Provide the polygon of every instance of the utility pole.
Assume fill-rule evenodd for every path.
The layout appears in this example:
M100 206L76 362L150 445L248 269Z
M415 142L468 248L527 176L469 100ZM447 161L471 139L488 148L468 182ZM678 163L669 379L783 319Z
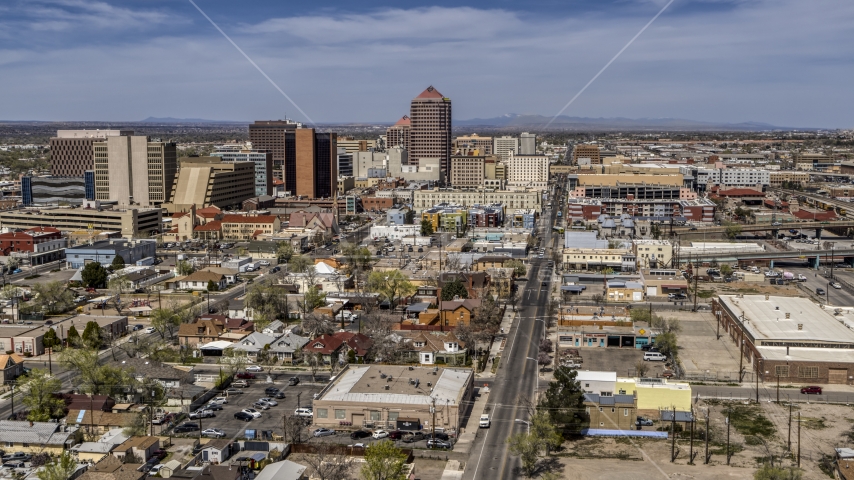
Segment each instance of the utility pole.
M759 401L759 381L760 367L759 363L757 359L753 359L756 365L755 380L756 390L755 388L756 402L758 405Z
M801 438L800 434L801 430L801 414L799 411L798 416L798 429L797 433L798 439L797 460L797 464L798 468L800 468L801 460Z
M694 280L694 306L693 311L697 312L698 300L697 294L698 292L698 277L699 269L695 261L693 270Z
M726 419L727 429L727 438L726 457L726 461L727 465L730 465L730 422L729 411L728 411Z
M710 420L708 408L705 415L705 453L704 464L708 464L710 459L709 452L709 426Z
M693 447L694 439L694 420L693 409L692 407L691 418L690 440L689 455L689 464L693 465L694 457Z
M435 402L435 398L431 398L432 402L431 411L432 417L431 424L431 428L432 434L431 438L435 440L435 431L436 415Z
M301 393L300 391L297 395L298 403L298 408L302 408L301 407L300 401Z
M672 411L671 434L672 438L671 447L671 463L675 462L675 442L676 434L675 429L676 423L675 418L676 414L675 407L672 407Z
M15 395L14 388L15 386L14 379L11 383L11 393L12 391L11 398L11 415L13 418L15 413L14 396Z
M792 404L790 400L789 405L789 409L788 430L788 438L787 442L788 446L787 450L791 453L791 437L792 415Z
M738 384L742 383L743 378L744 374L743 365L743 357L744 359L743 350L744 343L743 336L743 329L740 330L739 341L739 377Z

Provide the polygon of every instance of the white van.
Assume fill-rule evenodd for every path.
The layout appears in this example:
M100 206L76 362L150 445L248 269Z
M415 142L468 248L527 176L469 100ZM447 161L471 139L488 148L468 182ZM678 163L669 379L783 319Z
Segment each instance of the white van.
M299 408L295 410L294 414L295 416L306 417L313 417L313 412L311 408L307 408L303 407L304 408Z
M666 356L662 354L659 352L645 352L643 358L644 361L666 361Z

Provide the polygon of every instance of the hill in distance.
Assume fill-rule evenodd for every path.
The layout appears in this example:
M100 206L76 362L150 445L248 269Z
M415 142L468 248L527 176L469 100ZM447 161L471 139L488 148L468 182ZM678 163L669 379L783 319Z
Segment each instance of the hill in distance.
M735 130L750 131L773 130L791 130L793 127L781 127L759 122L725 123L704 122L677 118L645 118L633 119L620 117L610 118L600 118L559 116L550 124L549 129L558 130L690 130L720 130L731 131ZM543 129L552 118L540 115L528 114L506 114L501 116L486 119L478 118L467 120L454 120L454 126L486 126L510 128L516 128L529 127L533 129Z

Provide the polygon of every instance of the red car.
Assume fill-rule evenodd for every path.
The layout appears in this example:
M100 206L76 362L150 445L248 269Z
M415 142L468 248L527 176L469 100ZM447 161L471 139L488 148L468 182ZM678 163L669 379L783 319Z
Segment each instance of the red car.
M257 377L254 375L255 374L243 372L245 373L239 373L235 376L239 379L254 379Z
M806 386L808 387L804 387L800 390L801 394L822 394L822 388L818 386Z
M396 430L389 432L388 438L395 440L399 440L403 438L404 432L397 430Z

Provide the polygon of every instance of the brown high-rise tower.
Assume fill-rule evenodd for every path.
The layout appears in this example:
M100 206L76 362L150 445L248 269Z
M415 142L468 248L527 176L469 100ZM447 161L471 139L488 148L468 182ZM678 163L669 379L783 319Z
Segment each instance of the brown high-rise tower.
M293 151L286 153L286 138L290 132L291 136L295 130L301 127L300 123L289 120L268 120L264 121L257 121L249 125L249 138L254 149L272 152L273 158L273 174L277 179L282 179L282 169L286 157L295 154Z
M438 158L440 162L441 174L441 180L446 182L449 169L452 145L451 133L452 123L451 100L445 97L431 85L411 102L410 119L410 145L409 164L418 165L421 158Z
M409 116L404 116L392 126L387 129L386 136L386 148L390 148L399 146L405 148L409 154L410 146L411 122Z
M318 133L312 128L301 128L296 130L286 138L286 147L288 152L293 151L293 156L289 153L285 158L283 167L283 179L285 190L295 195L311 198L333 198L337 191L338 182L337 165L337 133Z

